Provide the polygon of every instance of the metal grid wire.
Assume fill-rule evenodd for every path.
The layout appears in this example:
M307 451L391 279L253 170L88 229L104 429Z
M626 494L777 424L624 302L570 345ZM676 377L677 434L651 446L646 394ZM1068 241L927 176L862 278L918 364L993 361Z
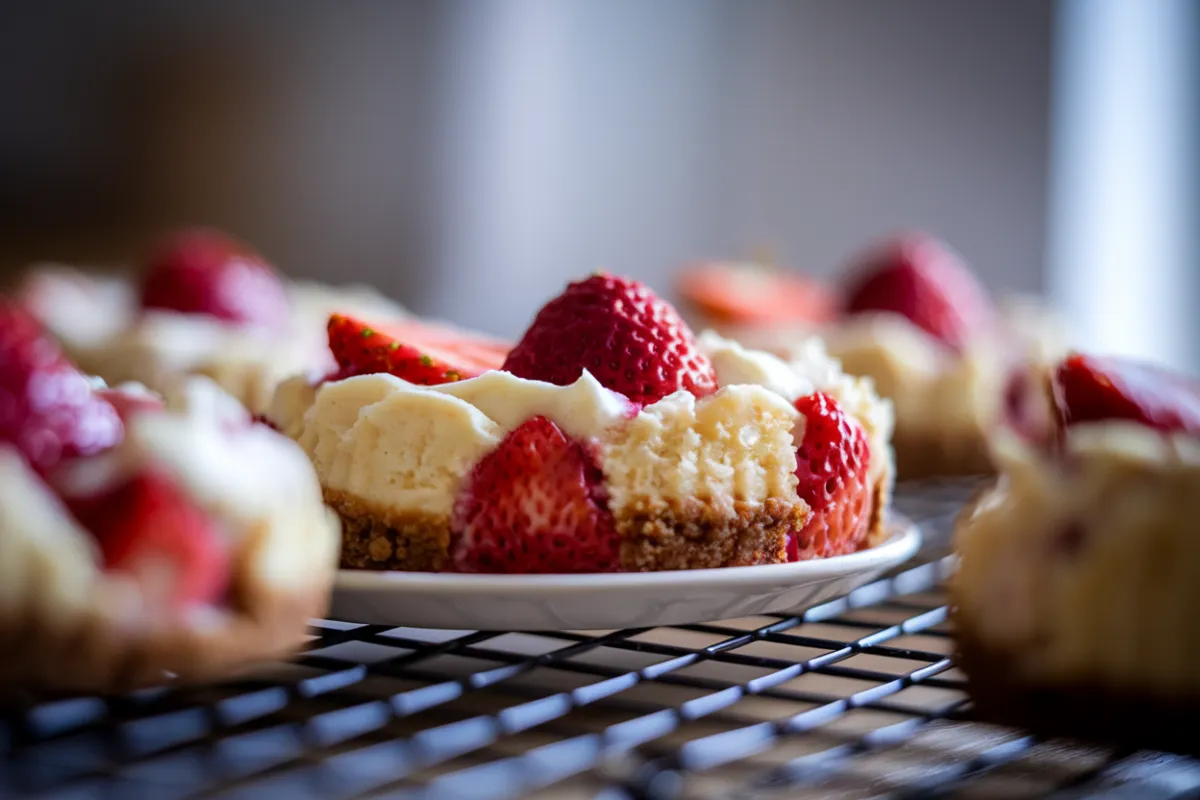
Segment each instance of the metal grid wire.
M1039 739L1020 731L972 722L961 678L948 657L952 643L941 582L950 568L948 525L973 483L947 482L899 489L897 508L923 524L926 546L915 560L870 585L793 617L769 616L666 628L548 633L440 631L319 621L305 654L268 672L211 686L144 691L118 697L36 700L0 719L0 797L91 798L555 798L1012 797L1175 797L1200 790L1200 763L1161 753L1133 753Z

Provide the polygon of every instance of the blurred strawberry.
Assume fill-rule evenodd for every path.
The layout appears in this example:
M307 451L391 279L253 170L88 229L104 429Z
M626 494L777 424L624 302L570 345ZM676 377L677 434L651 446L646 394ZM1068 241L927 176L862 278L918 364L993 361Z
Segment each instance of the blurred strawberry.
M147 391L138 391L115 388L106 388L96 391L96 395L109 403L116 411L123 423L127 423L131 417L146 411L160 411L164 409L164 404L161 398Z
M0 440L13 445L43 474L55 467L61 460L98 453L118 443L123 437L123 426L116 410L106 400L95 395L90 381L70 363L36 320L25 310L7 299L0 298Z
M169 607L215 602L222 597L230 577L229 547L220 528L208 514L192 502L173 480L155 471L144 471L117 485L90 496L64 498L79 522L95 536L101 550L105 569L130 574L136 577L145 597L152 603L164 603Z
M501 366L506 348L503 344L477 335L459 332L445 326L427 325L409 321L374 326L343 314L332 314L327 325L330 348L339 367L332 379L341 379L361 374L388 373L415 384L434 385L470 378Z
M245 244L219 231L201 228L176 231L160 242L150 259L142 285L141 300L143 308L209 315L230 322L274 328L285 325L289 315L289 302L283 281L271 264Z
M603 477L593 458L580 443L568 438L557 425L543 417L534 417L509 433L504 440L475 467L456 503L452 525L451 559L455 571L487 573L583 573L616 571L619 567L619 541L603 496Z
M503 369L519 377L567 386L577 380L586 368L604 387L622 394L635 403L649 404L682 389L700 397L715 393L717 385L714 369L706 356L698 348L692 332L673 307L640 282L599 272L584 280L569 284L564 292L544 305L504 363Z
M994 321L994 308L987 292L959 257L943 243L924 234L913 234L895 238L864 257L844 287L844 313L851 315L864 312L891 312L902 316L955 351L962 351L968 342Z
M1200 382L1155 365L1124 357L1101 357L1074 353L1067 357L1055 371L1052 384L1056 408L1061 426L1066 427L1079 423L1107 420L1125 420L1138 422L1161 431L1182 431L1193 434L1200 433Z
M872 489L867 478L871 453L865 432L859 424L845 413L830 395L819 392L796 399L795 407L805 418L803 439L797 450L798 495L812 508L812 514L802 530L793 533L788 542L788 561L834 556L854 552L864 544L868 532L873 509Z
M832 292L819 281L796 274L751 264L720 262L706 262L688 267L678 276L677 285L680 296L707 318L720 323L753 324L805 323L816 325L831 321L837 314L836 302Z

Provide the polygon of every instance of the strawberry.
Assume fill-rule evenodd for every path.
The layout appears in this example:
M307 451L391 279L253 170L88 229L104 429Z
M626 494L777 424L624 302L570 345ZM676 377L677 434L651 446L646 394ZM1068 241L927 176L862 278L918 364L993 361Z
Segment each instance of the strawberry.
M719 262L705 262L689 266L679 274L677 285L680 295L697 310L714 321L738 324L804 323L817 324L833 321L836 309L833 294L824 284L799 274L747 264Z
M340 379L356 375L376 373L389 373L415 384L433 385L462 380L499 367L503 361L505 348L502 344L464 332L458 333L447 327L430 325L407 321L378 326L372 326L346 315L332 314L327 326L330 347L339 368L331 379Z
M961 352L968 342L993 320L993 307L987 292L957 255L941 242L920 233L896 238L865 257L853 278L844 287L844 312L849 315L865 312L889 312L901 315L956 352Z
M603 495L603 477L593 458L580 443L568 438L556 424L541 416L528 420L508 434L502 442L476 465L456 503L452 525L451 559L455 571L479 573L583 573L616 571L619 567L619 540Z
M1200 433L1200 382L1169 371L1159 366L1124 357L1101 357L1072 353L1054 371L1052 386L1060 425L1064 428L1077 423L1120 419L1138 422L1161 431L1182 431L1195 434Z
M563 385L574 383L586 368L604 387L622 394L635 403L650 404L678 390L686 390L700 398L717 390L715 372L707 357L699 351L692 332L670 304L644 285L631 279L598 272L587 279L569 284L564 292L543 306L524 335L506 358L502 369L523 378Z
M147 599L174 607L215 602L225 593L230 573L229 548L220 529L212 519L189 499L173 480L155 471L145 471L116 486L89 496L65 497L67 504L80 523L96 537L107 570L132 574L136 577Z
M88 379L71 364L41 326L26 310L0 297L0 441L12 444L44 475L62 460L98 453L118 443L123 438L123 426L116 410L101 397L96 396Z
M275 328L283 327L289 316L289 301L283 281L272 265L245 244L215 230L195 228L175 232L162 241L151 256L141 289L141 305L147 309L165 309L184 313L203 314L236 323Z
M806 419L802 443L797 448L798 495L812 508L812 514L802 530L793 533L788 543L788 561L832 556L854 552L864 543L872 513L872 491L867 479L870 452L866 434L858 422L848 417L832 396L819 392L796 399L795 407Z

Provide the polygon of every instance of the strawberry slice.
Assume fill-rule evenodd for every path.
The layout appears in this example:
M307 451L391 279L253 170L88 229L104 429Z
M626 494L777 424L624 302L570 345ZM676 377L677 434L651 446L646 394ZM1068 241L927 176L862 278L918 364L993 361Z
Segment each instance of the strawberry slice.
M219 527L206 513L192 502L173 480L155 471L145 471L117 486L90 496L64 498L73 514L97 538L106 570L133 574L149 603L163 603L172 608L218 601L224 594L230 575L229 548Z
M603 494L603 477L594 460L581 444L567 437L557 425L541 416L532 418L509 433L499 446L476 465L457 501L452 522L451 560L455 571L477 573L584 573L616 571L619 567L619 540Z
M1107 420L1131 420L1164 432L1181 431L1194 434L1200 433L1200 382L1149 363L1122 357L1101 357L1072 353L1055 370L1052 383L1056 409L1063 428L1079 423Z
M828 322L835 318L837 310L833 293L820 282L797 274L750 264L719 262L705 262L685 268L677 279L677 289L681 297L710 319L731 324L809 323L815 325Z
M832 396L819 392L796 399L795 407L806 419L803 439L797 450L798 495L812 507L812 514L804 528L788 537L788 561L827 557L854 552L864 544L872 515L872 491L867 479L870 456L869 445L863 427L846 415Z
M565 386L577 380L585 369L602 385L636 403L649 404L682 389L700 398L718 390L713 365L698 347L690 329L673 307L643 284L632 279L597 273L587 279L569 284L564 292L543 306L520 341L508 355L502 368L516 376Z
M967 343L992 322L994 310L987 292L958 256L943 243L923 233L894 238L864 257L854 275L844 288L844 312L849 315L867 312L890 312L903 316L954 351L961 352Z
M434 385L466 379L501 367L508 347L500 341L460 331L448 326L407 321L393 322L376 326L342 314L332 314L327 326L330 347L339 367L336 379L375 373L389 373L415 384Z

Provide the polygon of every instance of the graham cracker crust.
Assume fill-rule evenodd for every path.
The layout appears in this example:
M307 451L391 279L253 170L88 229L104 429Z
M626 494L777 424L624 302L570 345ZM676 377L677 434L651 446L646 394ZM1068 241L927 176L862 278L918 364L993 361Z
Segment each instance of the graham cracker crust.
M981 434L974 435L958 432L943 431L935 434L925 432L909 433L896 429L892 439L898 480L912 480L939 477L952 477L995 474L995 467L988 453L986 442Z
M435 572L445 569L449 565L450 519L445 516L416 512L401 514L379 512L356 498L339 491L326 489L324 493L325 502L337 512L342 522L342 544L339 562L341 568L381 570Z
M1166 751L1195 756L1200 754L1200 728L1194 723L1200 716L1200 697L1168 697L1150 692L1084 684L1072 685L1032 685L1017 679L1011 655L991 649L960 629L956 652L957 662L967 676L969 693L975 705L973 715L981 721L1024 728L1042 736L1067 738L1102 745Z
M768 498L760 508L736 501L731 513L693 499L656 513L638 511L617 519L616 524L621 543L621 565L628 571L652 571L698 569L780 563L786 560L786 539L788 531L802 525L807 514L807 506Z

